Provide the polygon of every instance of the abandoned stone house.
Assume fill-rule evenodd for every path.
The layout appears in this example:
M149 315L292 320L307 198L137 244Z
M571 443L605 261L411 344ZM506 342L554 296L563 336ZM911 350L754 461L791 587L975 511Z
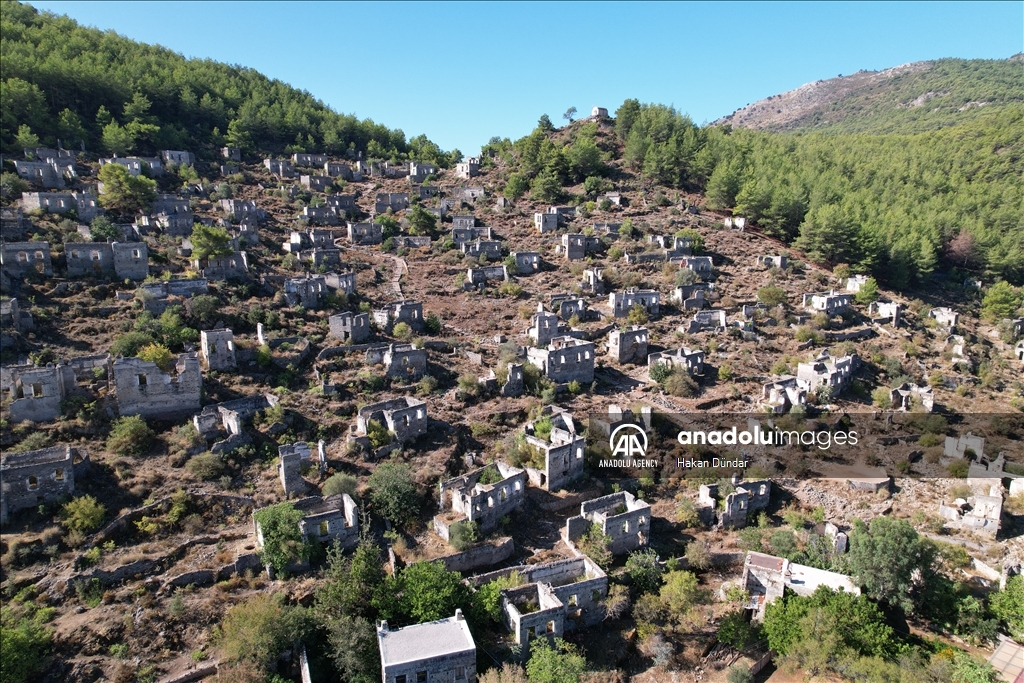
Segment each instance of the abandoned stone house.
M26 333L34 329L34 321L30 312L22 309L16 298L0 300L0 329L4 330L3 346L13 345L13 342L8 342L6 332L11 331L21 333Z
M651 509L648 503L625 491L621 491L581 503L580 515L568 518L563 533L564 539L569 543L573 543L588 532L592 525L597 525L610 540L608 548L615 555L632 552L647 545L650 538Z
M313 192L324 192L333 186L334 179L329 176L309 175L300 175L300 184L307 189Z
M410 204L410 200L409 193L377 193L375 200L375 214L385 213L389 210L396 212L409 208Z
M153 225L162 229L167 235L176 236L187 236L191 234L194 221L194 217L189 200L179 198L173 195L159 195L151 206L149 215L140 217L139 225Z
M893 410L900 411L922 410L926 412L932 412L934 405L934 392L931 386L921 386L907 381L902 384L890 390L890 403Z
M477 227L476 217L472 215L457 215L452 216L453 238L457 245L470 239L474 239L481 236L489 239L490 235L489 230L486 235L480 235L470 232L468 237L464 237L466 233L455 233L455 230L463 231L464 230L471 230Z
M229 216L234 216L236 221L251 218L257 221L263 220L264 215L264 211L256 205L256 202L245 199L222 199L220 202L220 209Z
M26 181L38 186L48 189L63 189L68 181L77 178L74 161L70 160L59 161L13 161L17 175Z
M783 375L763 385L761 409L776 414L783 414L789 411L795 406L807 404L807 391L798 385L796 377L791 375Z
M556 230L558 226L558 215L549 213L534 213L534 223L539 232L543 234L549 232Z
M664 258L673 258L690 257L692 252L692 240L687 237L681 237L669 235L653 235L648 237L648 243L657 244L661 249L665 250Z
M602 222L598 223L592 223L592 229L594 234L600 237L606 236L613 239L617 239L619 236L619 231L622 224L617 222Z
M702 516L713 519L717 514L717 525L721 528L744 528L752 518L753 513L766 509L770 501L771 489L771 480L741 481L738 476L734 476L731 486L734 490L728 492L718 484L704 484L699 487L699 505L702 509Z
M355 212L357 208L354 195L336 194L334 195L328 195L325 199L326 206L333 209L340 217L348 214L348 212Z
M511 255L515 262L515 275L528 275L534 273L539 272L541 264L541 258L539 252L531 251L512 251Z
M628 316L633 307L638 305L642 307L650 317L658 317L660 310L660 293L654 290L648 290L631 288L619 293L609 293L609 307L614 317L619 318Z
M99 206L95 196L89 192L69 193L41 192L22 193L20 204L23 211L40 210L51 213L65 214L74 211L81 222L89 223L105 211Z
M223 371L231 371L237 368L234 339L232 329L215 329L213 330L205 330L200 332L200 357L204 368L208 370Z
M551 342L554 338L568 333L568 327L560 322L557 314L545 311L542 303L538 303L537 311L531 318L531 322L526 331L526 332L535 342L538 346L545 346Z
M540 369L543 374L555 383L567 383L573 381L588 384L594 382L595 348L593 343L568 336L554 337L545 348L527 348L527 360Z
M195 156L191 153L186 151L166 150L161 151L161 156L165 164L194 165L195 161Z
M900 323L901 309L901 304L894 302L886 302L876 301L869 304L868 309L868 315L875 322L888 322L894 327L899 327Z
M723 224L726 229L734 229L742 231L744 230L746 221L745 217L725 217L723 220ZM697 213L697 211L691 211L691 213ZM689 208L697 208L692 206Z
M479 158L470 157L464 161L456 164L455 174L457 178L461 178L468 179L479 175L480 167L480 162Z
M380 244L383 240L383 229L382 225L375 223L347 223L348 238L351 243L357 245L371 245Z
M259 412L279 404L279 399L275 394L268 393L249 396L204 407L202 411L192 417L192 421L198 433L207 443L213 442L210 451L214 453L229 452L252 441L244 432L246 422Z
M947 307L939 307L931 309L928 316L935 319L938 324L944 328L951 330L957 326L959 317L958 313Z
M358 507L348 494L337 494L329 497L312 496L293 501L294 508L304 514L297 524L303 537L311 541L319 541L325 548L336 542L343 548L351 548L358 544ZM253 521L257 547L262 547L264 543L263 531L254 515Z
M706 276L711 274L713 270L713 266L711 257L705 256L687 256L675 260L681 268L690 270L702 276Z
M427 411L425 402L410 396L406 396L365 406L358 411L356 423L350 431L349 439L358 443L365 448L370 448L370 442L367 436L370 421L374 421L386 427L388 431L394 433L396 440L400 443L405 443L426 434L428 423Z
M821 586L826 586L835 591L841 590L854 595L860 595L860 589L849 576L794 563L787 559L751 551L746 556L740 585L746 592L748 597L743 607L750 615L754 622L763 621L767 605L782 597L787 587L799 596L807 597L811 595Z
M0 462L0 524L7 525L11 514L23 509L34 508L42 504L68 497L74 493L76 474L81 475L88 471L89 457L86 451L66 445L58 445L47 448L19 453L5 453Z
M472 472L439 483L439 506L442 512L434 518L433 526L436 532L447 541L451 525L463 521L476 523L481 533L488 533L500 525L502 519L520 507L525 499L527 476L525 470L509 466L499 460Z
M501 241L487 240L483 240L479 239L461 244L460 249L466 255L476 258L483 256L488 259L500 259L502 255Z
M0 239L7 241L20 241L25 233L32 228L32 223L24 214L22 210L19 206L4 206L0 208Z
M221 150L221 156L229 161L242 162L242 156L240 148L234 147L223 147Z
M853 293L858 293L867 282L869 277L863 274L858 274L846 279L845 286L846 291Z
M408 175L410 183L422 183L427 177L438 173L438 167L432 164L426 163L421 163L409 161Z
M988 495L976 494L965 499L958 499L951 505L940 503L939 508L939 515L946 520L944 527L959 530L967 530L987 536L993 539L997 536L1001 521L1001 510L1003 502L1001 483L995 483L988 487Z
M549 491L557 491L582 476L584 469L584 453L585 439L577 433L573 417L568 412L553 406L545 406L540 420L527 423L524 428L524 437L527 444L539 453L538 460L533 461L525 466L531 485ZM550 421L550 432L546 437L536 428L542 421Z
M148 247L145 242L81 243L67 242L65 246L65 256L68 277L103 276L107 277L115 276L119 279L143 280L149 275L148 258Z
M586 300L580 297L567 294L556 294L551 296L549 305L552 311L556 313L561 320L569 321L574 315L580 320L585 320L588 316L588 305Z
M49 242L11 242L0 245L0 265L5 273L11 277L23 277L29 274L39 274L49 277L53 277L53 271Z
M116 164L125 168L131 176L135 176L146 175L151 177L155 177L163 174L163 167L162 160L158 157L115 157L111 158L99 158L100 167L110 164Z
M707 284L701 283L679 286L674 288L670 297L671 301L684 310L701 310L708 303L705 297L705 293L709 288Z
M823 387L827 387L832 395L836 395L846 388L859 364L859 358L854 354L833 359L826 349L813 361L798 364L796 376L798 385L808 392L816 392Z
M804 294L802 298L802 307L813 312L823 312L830 316L843 312L849 309L854 298L849 294L837 294L834 290L826 293L816 293Z
M356 293L356 273L349 271L343 272L329 272L324 275L325 281L329 290L342 293L346 295L350 295Z
M192 259L192 267L198 271L202 278L207 280L220 281L245 278L248 273L248 259L245 251L235 251L225 256L211 256L205 259Z
M727 323L726 316L726 311L722 309L709 309L705 310L697 310L692 319L686 324L678 329L682 332L691 334L707 330L717 330L724 329Z
M324 154L294 153L291 160L293 165L299 167L323 167L329 160L328 155Z
M608 118L608 109L603 107L594 106L592 109L591 116L593 118Z
M459 608L453 617L394 629L389 628L387 621L381 621L377 628L377 638L381 664L381 683L413 683L424 682L477 683L476 647L468 624Z
M596 625L605 619L604 600L608 593L608 578L605 572L589 558L581 554L576 557L544 563L511 567L472 577L470 581L478 588L501 578L517 573L525 584L502 591L502 609L506 626L513 635L516 642L526 650L530 642L541 637L548 638L561 637L564 633Z
M755 266L764 269L776 268L785 269L788 263L788 258L784 255L763 255L755 258Z
M421 302L404 300L387 303L380 309L372 310L373 321L380 329L390 334L395 324L401 322L406 324L414 330L419 331L423 330L423 311Z
M285 300L289 306L302 306L308 309L319 308L328 294L328 290L325 279L322 275L288 279L284 282L283 293Z
M502 264L501 265L489 266L467 269L466 276L464 282L464 288L469 289L485 286L488 281L505 281L509 279L506 265Z
M607 347L609 355L619 363L642 363L647 357L649 334L646 327L634 325L622 330L616 329L610 330Z
M945 437L943 456L950 458L963 459L972 455L976 458L982 458L984 454L985 437L977 436L970 432L955 438L950 436Z
M456 195L460 201L471 203L478 199L486 197L486 192L484 188L479 186L470 186L459 189Z
M144 309L158 315L171 303L171 297L189 298L208 293L208 280L201 278L183 278L157 282L141 284L136 291L136 297L142 301Z
M170 419L191 416L200 410L202 383L202 374L198 355L194 353L179 354L173 375L164 372L154 363L135 358L118 358L113 361L112 372L117 394L118 409L122 416L139 415L147 418Z
M342 162L334 162L326 161L323 165L324 174L329 177L336 178L340 177L346 180L352 180L352 171L349 164Z
M1016 359L1023 363L1024 363L1024 340L1018 341L1015 347L1014 352Z
M604 269L600 268L584 269L582 276L582 280L580 286L581 292L594 294L596 295L603 294L605 290L604 275Z
M285 496L290 497L295 493L301 494L307 490L308 486L303 477L304 470L315 469L321 472L326 471L326 454L324 441L318 441L315 458L308 442L299 442L279 445L278 449L279 459L277 467L278 475Z
M427 359L426 350L404 343L393 343L384 348L371 348L366 351L365 361L367 365L383 364L385 371L385 375L390 378L403 380L410 382L420 379L426 371Z
M356 344L364 342L370 335L369 313L354 314L348 311L330 316L329 323L330 335L345 342Z
M295 176L294 168L290 160L267 159L263 159L263 166L273 175L283 178L289 178Z
M0 375L0 390L5 403L9 403L8 407L11 423L17 423L23 421L42 422L56 419L61 413L61 402L68 396L75 385L74 373L66 365L49 363L41 368L31 364L4 366Z
M440 190L437 186L431 185L414 185L412 190L421 200L434 198L439 195Z
M31 160L49 161L66 160L72 160L76 157L74 150L57 149L41 147L35 148L24 148L23 151L26 159Z
M647 355L648 373L656 365L664 365L673 370L680 369L693 378L704 374L705 353L701 350L692 350L686 347L678 348L654 353Z
M561 244L556 245L556 254L563 255L570 261L584 259L587 253L592 253L600 250L604 246L599 237L587 236L581 233L577 234L564 234L561 238Z

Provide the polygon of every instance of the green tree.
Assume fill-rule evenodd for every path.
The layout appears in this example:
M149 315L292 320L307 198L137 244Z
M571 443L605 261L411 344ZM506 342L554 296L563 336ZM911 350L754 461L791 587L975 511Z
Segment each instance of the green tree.
M20 148L29 149L33 149L39 146L39 137L34 133L28 125L23 124L18 127L18 132L15 138L15 144Z
M662 573L657 554L653 549L648 548L630 554L626 562L625 569L637 591L641 593L656 591L660 587Z
M102 128L102 137L103 147L109 152L117 156L123 156L134 150L136 144L136 140L132 132L129 128L123 127L116 121L112 120Z
M0 650L3 654L3 665L0 669L0 683L28 683L32 681L39 680L36 675L50 647L52 633L41 623L40 612L31 615L32 608L13 601L5 600L5 604L0 605Z
M415 516L419 507L419 494L409 465L390 462L380 465L369 478L369 484L371 491L371 502L378 513L395 524L403 524Z
M354 497L356 491L357 483L356 477L345 473L336 473L327 479L324 483L322 489L322 493L324 497L341 494L347 494Z
M197 259L204 260L214 257L225 256L229 255L232 251L230 243L231 237L225 229L195 223L191 237L193 247L192 256Z
M167 347L160 344L150 344L138 350L138 358L141 360L155 363L159 368L165 372L169 372L175 365L177 358Z
M990 287L983 298L982 305L982 317L988 320L993 321L1014 317L1022 304L1021 292L1005 281L1001 280Z
M376 630L372 622L363 617L343 614L329 620L324 624L329 646L328 654L342 680L351 683L377 683L380 678L380 667L379 650Z
M119 418L114 422L106 443L108 450L119 456L143 455L148 451L155 435L142 416L134 415Z
M106 514L106 507L98 502L96 498L90 495L85 495L71 500L63 506L61 515L64 526L69 530L85 534L90 533L99 528Z
M576 541L577 545L581 551L601 567L609 567L614 559L610 549L611 537L604 533L600 525L596 524L592 524L588 531Z
M686 228L680 230L675 233L675 237L685 238L690 240L692 253L696 255L700 254L704 248L704 236L696 230L691 228Z
M427 211L421 205L415 205L411 210L408 217L410 228L410 233L414 235L427 236L432 236L436 233L437 219L435 215Z
M561 182L557 176L549 170L545 170L534 178L531 184L531 188L532 194L535 200L543 202L555 202L562 196L562 186Z
M559 638L555 638L553 646L544 639L533 641L530 646L530 658L526 667L527 674L531 683L579 683L586 670L586 659L575 646Z
M373 597L385 579L380 549L368 536L360 540L350 559L346 558L344 551L337 542L327 550L327 563L324 575L325 580L318 587L315 595L314 610L324 622L341 615L369 618L373 616Z
M759 302L768 306L775 306L785 304L787 300L787 294L785 290L775 285L767 285L758 289L757 296Z
M121 229L116 226L104 216L99 216L94 219L90 225L90 236L93 241L102 242L116 241L123 240L123 235Z
M296 509L292 503L284 502L258 510L254 514L254 519L260 530L263 538L263 543L260 553L262 562L272 566L279 575L285 575L290 564L308 559L310 549L299 528L299 523L304 516L302 511Z
M516 201L526 193L529 189L529 181L519 173L512 173L509 177L503 190L503 196L512 201Z
M992 614L1004 624L1009 635L1018 641L1024 638L1024 575L1018 574L1008 579L1004 590L997 592L990 597L990 607Z
M871 303L877 300L879 295L879 290L877 282L873 277L869 277L861 286L859 290L854 297L857 302L866 305Z
M131 176L126 168L116 163L109 163L100 168L98 176L104 187L99 199L100 204L108 209L116 211L124 215L132 216L149 208L156 196L156 183L151 179L141 176Z
M622 141L626 140L633 126L641 112L641 106L638 100L634 99L626 99L620 107L615 112L615 127L618 138Z
M140 349L156 341L151 334L145 332L133 331L119 336L110 347L110 353L114 358L121 357L128 358L137 356Z
M627 322L631 325L644 325L649 321L649 317L646 308L639 304L635 304L630 310L627 316Z
M542 114L538 121L537 129L544 132L551 132L555 130L555 129L550 119L547 114Z
M467 549L476 543L479 539L479 527L477 523L473 521L463 520L452 524L449 531L450 535L450 543L452 547L461 552Z
M707 602L709 598L707 592L700 588L697 576L690 571L672 571L665 575L659 596L668 618L677 625L683 627L689 626L695 623L695 608Z
M457 608L468 607L470 594L459 573L448 571L441 562L416 562L400 572L397 577L387 577L379 589L374 603L379 609L382 618L401 623L421 623L452 616Z
M868 526L858 520L850 539L849 559L852 576L870 598L895 605L910 613L914 611L920 598L918 587L919 581L928 581L935 557L934 547L919 536L907 520L884 517L875 517Z
M259 593L230 608L217 629L217 642L222 654L222 661L248 663L253 664L267 674L275 672L280 653L289 648L296 642L304 640L312 631L312 623L306 610L299 606L287 605L285 593Z
M74 111L66 108L60 112L58 123L57 132L61 140L62 145L71 146L78 143L83 143L86 141L87 133L80 116Z
M851 260L856 255L855 242L857 235L857 228L844 208L835 204L824 204L809 211L800 230L800 236L795 245L807 252L808 256L815 262L832 264Z

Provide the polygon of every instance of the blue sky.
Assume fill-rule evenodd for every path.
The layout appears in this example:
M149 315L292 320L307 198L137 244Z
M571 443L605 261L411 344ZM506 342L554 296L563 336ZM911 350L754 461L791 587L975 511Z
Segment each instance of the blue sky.
M1006 58L1024 49L1024 2L925 3L518 3L88 2L31 2L37 8L71 16L82 24L115 31L134 40L159 44L185 55L243 65L306 90L336 110L402 129L409 137L423 132L444 148L473 153L493 135L515 139L529 132L545 112L558 126L570 105L587 114L595 104L613 111L627 98L675 105L699 123L717 119L748 103L820 79L940 57Z

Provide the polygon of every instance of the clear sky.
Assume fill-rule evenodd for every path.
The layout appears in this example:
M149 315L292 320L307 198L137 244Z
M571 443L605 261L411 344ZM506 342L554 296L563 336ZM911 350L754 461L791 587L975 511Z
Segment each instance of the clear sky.
M308 91L334 109L401 129L409 136L425 133L443 148L473 153L493 135L515 139L529 132L544 112L558 125L570 105L587 114L595 104L613 111L627 98L674 105L699 123L712 121L747 104L815 80L934 58L1005 58L1024 50L1024 2L794 3L565 3L89 2L31 2L37 8L67 15L86 25L113 30L134 40L159 44L182 54L246 66Z

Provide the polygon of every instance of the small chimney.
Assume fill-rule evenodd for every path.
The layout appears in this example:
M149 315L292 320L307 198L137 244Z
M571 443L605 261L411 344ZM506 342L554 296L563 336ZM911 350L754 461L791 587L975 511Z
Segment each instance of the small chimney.
M455 612L455 617L456 621L462 621L464 620L464 616L462 610L458 607Z

